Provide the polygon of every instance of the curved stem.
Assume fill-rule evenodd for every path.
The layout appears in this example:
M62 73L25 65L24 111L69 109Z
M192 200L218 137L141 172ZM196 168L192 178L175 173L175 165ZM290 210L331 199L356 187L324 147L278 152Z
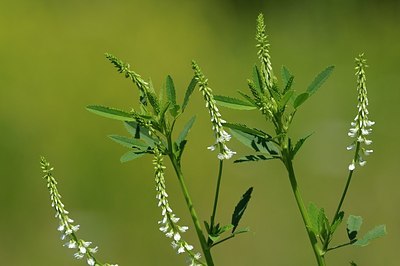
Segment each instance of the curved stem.
M297 205L299 209L310 241L314 254L319 266L325 266L325 260L320 248L316 237L314 233L310 229L311 227L311 223L308 215L307 210L302 199L295 175L293 166L292 162L290 158L288 150L284 150L282 160L288 172L290 182L295 198Z

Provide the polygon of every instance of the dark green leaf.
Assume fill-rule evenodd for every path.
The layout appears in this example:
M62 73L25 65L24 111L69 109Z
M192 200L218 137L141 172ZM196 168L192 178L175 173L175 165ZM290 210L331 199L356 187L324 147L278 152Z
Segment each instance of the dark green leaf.
M269 139L272 139L272 137L263 131L259 129L254 128L250 128L247 126L242 124L232 123L225 123L224 126L225 127L232 129L235 129L251 135L258 136Z
M234 233L246 209L249 201L251 197L251 194L253 190L253 187L250 187L243 195L242 197L236 206L232 215L232 218L231 223L233 226L232 233Z
M123 155L122 156L120 159L121 162L124 163L138 158L143 156L143 155L147 153L144 151L129 151Z
M283 93L284 94L285 94L290 91L291 91L291 88L293 84L294 78L294 76L291 76L287 82L284 88Z
M337 228L342 222L344 216L344 212L342 211L340 211L333 222L331 228L331 235L333 235Z
M242 100L235 98L224 96L215 95L214 98L219 105L230 108L240 110L252 110L256 109L256 106L246 101L242 101Z
M359 230L360 230L363 220L361 216L357 216L351 215L348 217L347 224L347 232L349 240L352 241L356 239Z
M114 141L125 147L131 148L135 147L136 148L147 148L148 146L143 142L139 140L134 138L130 138L122 136L116 135L110 135L109 137Z
M352 266L357 266L357 264L353 261L351 261L350 264Z
M189 101L189 99L195 88L197 84L197 80L193 77L186 91L184 99L182 106L182 112L184 111Z
M116 109L108 107L96 105L90 105L86 107L87 110L91 112L104 117L122 121L134 121L134 118L129 113Z
M169 102L173 105L177 104L176 103L176 95L175 88L173 80L169 74L166 79L166 84L167 98Z
M267 156L261 154L259 155L248 155L240 158L234 161L234 163L251 162L255 162L265 160L277 159L277 157Z
M296 109L304 103L309 97L310 96L309 93L305 92L300 94L295 98L293 105L294 108Z
M292 76L293 78L293 76L288 69L284 66L282 66L281 71L281 75L283 83L283 84L287 84L289 81ZM286 85L285 86L286 88Z
M316 92L322 85L325 82L332 72L334 68L334 66L330 66L328 67L317 75L313 81L309 86L307 89L307 93L311 94L310 95L310 96Z
M307 136L298 140L295 146L291 152L291 155L292 159L293 159L306 140L312 135L312 133Z
M380 225L378 226L366 233L362 238L357 240L354 244L354 245L361 246L367 246L370 242L370 241L383 236L387 234L385 225Z

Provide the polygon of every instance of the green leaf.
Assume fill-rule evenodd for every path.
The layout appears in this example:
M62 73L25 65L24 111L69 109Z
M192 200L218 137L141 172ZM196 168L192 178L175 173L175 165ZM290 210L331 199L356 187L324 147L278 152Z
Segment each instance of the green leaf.
M363 220L361 216L357 216L351 215L348 217L347 224L347 234L350 241L352 241L356 239L359 230L360 230Z
M183 103L182 104L182 112L184 111L189 101L189 99L195 88L197 84L197 81L195 77L193 77L186 91Z
M318 229L320 237L323 239L323 242L328 241L329 241L331 229L330 230L330 225L327 216L326 216L323 208L322 207L319 211L318 220Z
M139 140L134 138L130 138L122 136L116 135L109 135L110 138L121 145L130 148L134 148L132 147L139 148L146 148L149 146Z
M177 104L176 103L176 95L174 83L172 78L169 74L166 79L166 84L167 98L169 102L173 105Z
M122 155L120 159L121 163L124 163L141 157L147 153L144 151L128 151L128 152L123 155Z
M320 232L319 231L319 216L320 210L314 203L310 202L307 209L309 218L310 218L310 228L315 234L315 235L319 236Z
M294 91L292 90L287 92L286 92L280 100L278 104L279 111L280 110L284 110L285 107L291 98L294 94Z
M104 106L96 105L90 105L86 107L87 110L91 112L104 117L122 121L134 121L134 118L129 113L117 109Z
M310 134L305 137L298 140L295 146L291 152L291 158L293 159L306 140L314 133L312 133Z
M153 147L156 141L156 140L152 138L149 134L147 129L139 126L136 122L125 122L124 125L129 133L136 139L140 139L144 141L149 145L147 146Z
M330 66L328 67L317 75L311 84L308 86L307 91L310 95L310 96L314 94L322 85L325 82L332 72L334 68L334 66Z
M279 157L280 155L280 151L278 146L274 143L272 141L270 138L262 137L258 135L249 134L244 132L243 131L231 128L231 131L232 135L245 145L253 149L254 151L263 153L271 156L272 157Z
M231 223L233 226L232 233L234 233L246 209L249 201L251 197L251 194L253 190L253 187L250 187L243 195L242 197L236 206L232 215L232 218Z
M284 94L292 90L291 89L291 88L293 84L294 78L294 76L291 76L287 82L284 88L283 93Z
M264 90L263 80L260 74L258 67L255 65L253 68L253 84L254 84L257 91L262 94Z
M343 221L344 213L343 211L340 211L333 222L331 228L331 235L333 235L337 228L342 222Z
M277 159L277 157L266 156L261 154L257 155L258 154L254 155L248 155L240 158L234 161L234 163L251 162L255 162L259 161L268 160Z
M357 240L354 244L354 245L361 246L367 246L370 242L372 240L383 236L387 234L385 225L379 225L374 228L366 233L362 238Z
M248 95L240 91L237 92L246 100L254 106L257 106L256 102Z
M293 76L288 69L284 66L282 66L281 71L281 75L283 83L286 84L288 83L291 77L293 77ZM286 88L286 85L285 86Z
M178 137L176 141L176 142L178 145L183 141L185 140L196 119L196 116L193 116L185 125L182 131Z
M242 124L234 123L224 123L224 127L230 128L231 129L235 129L251 135L258 136L269 139L273 139L272 138L270 135L259 129L254 128L250 128L247 126Z
M215 95L214 98L219 105L230 108L240 110L252 110L256 109L256 106L246 101L242 101L242 100L235 98L224 96Z
M300 106L309 98L310 94L307 92L306 92L299 94L295 99L293 105L294 108L296 109Z

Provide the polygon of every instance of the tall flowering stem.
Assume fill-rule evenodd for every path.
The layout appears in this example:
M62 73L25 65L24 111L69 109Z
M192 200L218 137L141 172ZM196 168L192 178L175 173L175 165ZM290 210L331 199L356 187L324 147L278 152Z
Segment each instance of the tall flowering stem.
M63 241L67 240L67 242L63 245L71 249L75 249L77 251L74 255L75 258L80 259L86 258L87 264L91 266L119 266L116 264L102 264L96 259L94 254L98 251L98 247L89 247L92 243L79 238L76 233L79 230L80 226L76 224L74 224L74 220L69 217L69 213L64 207L64 205L61 200L61 196L58 191L57 186L57 182L53 176L52 172L54 168L50 166L50 165L44 157L41 158L41 167L44 174L43 178L47 181L47 187L50 193L51 203L52 207L55 209L56 213L55 217L59 220L59 225L58 230L62 233L61 238Z
M158 147L154 147L154 157L153 161L155 172L155 177L158 205L162 211L162 220L158 222L161 226L160 229L168 238L172 238L172 247L177 250L178 255L186 252L189 256L190 265L195 266L206 265L200 261L201 253L193 253L193 246L188 244L187 242L182 239L181 234L188 230L188 226L181 226L177 224L179 219L173 212L169 204L168 197L166 190L165 180L164 175L164 171L165 167L163 161L163 157Z
M227 122L221 118L220 112L216 104L216 102L212 93L212 89L208 85L208 79L205 77L197 63L194 60L192 63L192 67L194 71L196 80L197 80L199 85L199 89L202 93L208 110L210 115L212 124L212 128L215 134L216 139L216 143L208 148L212 151L219 147L220 152L218 155L218 159L222 160L225 159L229 159L236 153L230 150L225 144L232 138L224 129L223 124Z
M357 164L363 167L366 163L364 156L370 155L374 150L366 148L373 142L367 138L372 131L371 127L376 123L370 120L369 119L368 102L367 93L365 69L367 66L364 54L361 54L355 59L356 67L355 66L357 81L357 94L358 92L357 101L357 114L351 123L351 127L347 135L355 139L347 149L348 150L355 150L355 153L351 163L348 168L349 172L346 184L336 211L334 218L339 214L352 179L353 173Z
M273 85L273 76L271 58L269 50L270 45L268 41L268 37L266 34L265 29L266 27L264 22L264 18L263 14L259 14L258 18L257 19L257 28L256 37L257 43L256 47L258 48L258 56L261 62L261 69L266 87L269 91L272 89Z

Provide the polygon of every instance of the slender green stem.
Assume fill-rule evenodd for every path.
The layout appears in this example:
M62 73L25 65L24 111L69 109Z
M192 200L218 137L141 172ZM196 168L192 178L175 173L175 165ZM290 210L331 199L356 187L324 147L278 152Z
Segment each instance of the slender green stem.
M215 193L215 197L213 205L213 209L210 221L210 228L211 230L214 226L216 214L218 202L219 197L220 187L222 177L223 167L223 160L219 160L219 171L217 180L217 184Z
M201 228L200 222L199 220L192 201L185 183L183 175L180 167L174 155L170 155L170 158L173 165L175 171L178 177L181 188L184 195L185 200L194 224L196 232L202 248L202 250L208 266L214 266L214 264L209 246L207 244L206 239Z
M325 260L318 243L317 239L315 235L311 230L311 224L306 208L302 199L295 175L293 165L290 156L289 150L284 150L282 159L288 172L290 182L295 198L296 202L301 214L311 245L315 256L319 266L325 266Z

